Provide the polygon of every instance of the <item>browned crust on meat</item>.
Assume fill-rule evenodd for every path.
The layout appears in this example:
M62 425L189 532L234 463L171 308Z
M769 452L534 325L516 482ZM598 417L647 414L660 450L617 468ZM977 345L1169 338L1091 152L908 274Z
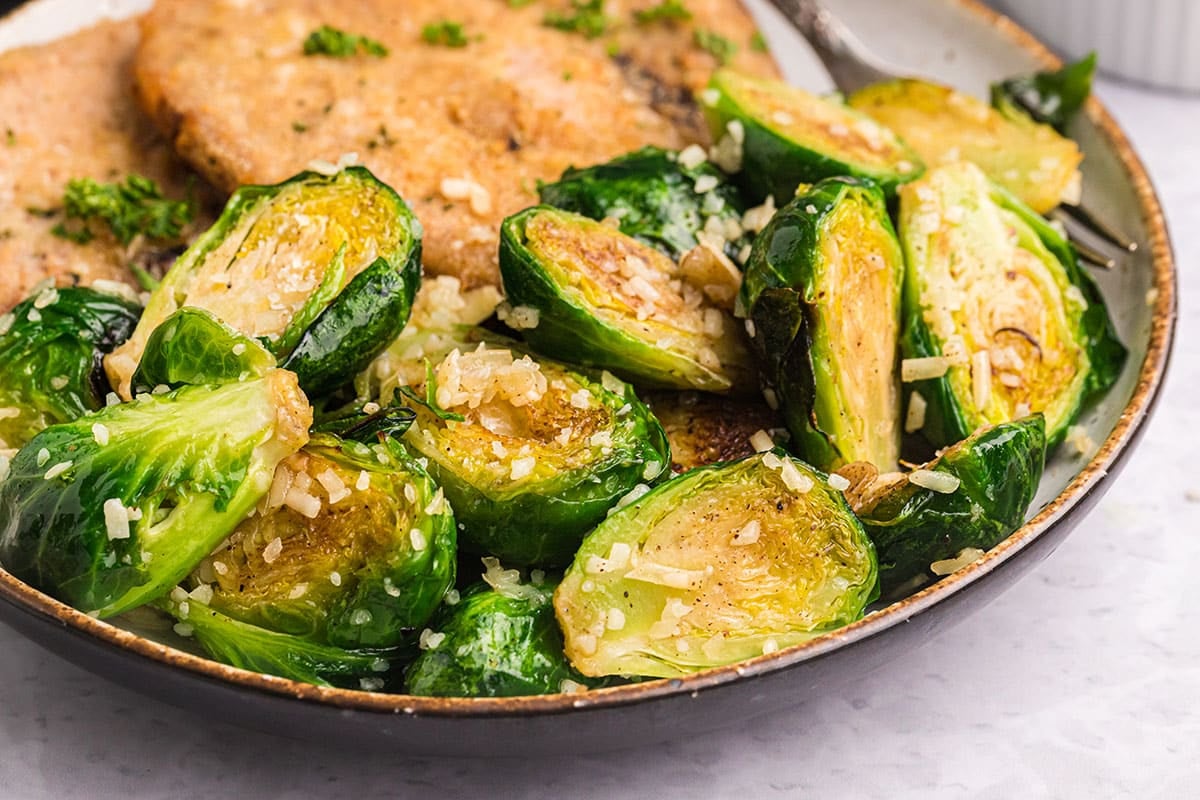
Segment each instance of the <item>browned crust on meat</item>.
M499 282L496 261L498 227L502 218L536 202L536 181L556 178L566 166L595 163L647 144L677 147L705 136L687 94L704 83L716 62L693 42L695 28L715 29L739 45L738 66L752 72L774 73L769 57L748 47L755 27L738 3L727 0L693 0L694 21L684 25L634 26L631 7L614 34L593 40L545 27L541 19L551 4L537 3L517 10L498 0L465 0L448 8L441 0L366 0L338 5L318 0L272 0L256 3L161 0L144 19L135 70L142 104L189 162L215 184L227 190L246 183L269 183L285 179L316 158L333 161L349 151L405 196L425 226L425 264L432 272L459 276L467 287ZM391 50L389 56L339 59L301 54L304 37L323 23L380 40ZM421 41L422 27L449 17L464 22L472 41L464 48L437 47ZM475 203L442 192L444 178L465 178L485 189Z
M28 211L60 208L65 184L72 178L88 176L102 181L122 180L132 171L156 180L169 197L183 197L187 189L188 171L173 155L167 142L140 112L132 88L131 62L137 39L136 21L107 22L46 45L20 48L0 54L0 191L0 309L7 309L20 300L32 286L49 275L62 284L89 283L98 279L132 281L127 264L157 255L137 243L127 249L105 234L82 246L51 234L57 219Z

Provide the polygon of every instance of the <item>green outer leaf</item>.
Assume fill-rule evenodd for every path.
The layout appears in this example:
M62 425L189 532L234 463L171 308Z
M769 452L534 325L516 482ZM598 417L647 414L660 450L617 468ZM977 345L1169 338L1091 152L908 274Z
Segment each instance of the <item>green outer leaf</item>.
M1013 77L991 84L990 90L992 106L1007 116L1022 115L1031 117L1038 122L1049 124L1062 134L1074 117L1083 107L1089 97L1096 65L1096 53L1092 52L1083 58L1054 71L1043 71L1027 75Z
M581 169L569 168L557 182L539 184L538 191L542 203L600 220L611 217L618 218L622 232L661 250L676 260L699 244L695 234L703 230L708 217L739 221L746 208L739 192L726 175L708 162L689 168L679 163L675 153L650 145L602 164ZM693 189L696 179L706 176L719 179L719 185L706 194L697 194ZM745 235L726 244L725 253L733 259L750 238ZM706 213L710 197L720 198L720 211Z
M587 685L596 683L573 670L563 651L563 640L551 602L555 582L522 586L531 596L515 598L500 593L485 583L476 583L462 592L460 602L452 606L444 605L429 623L431 629L446 636L437 648L422 651L407 669L405 675L408 692L420 696L468 697L501 697L558 693L564 679Z
M150 601L176 584L236 526L268 489L277 463L303 444L296 430L280 440L278 417L302 418L309 412L291 377L281 371L265 378L217 387L184 387L169 393L111 407L69 423L53 426L36 435L12 460L9 477L0 486L0 560L15 576L85 612L109 617ZM129 538L109 539L103 505L113 498L141 512L141 520L131 524ZM49 467L70 461L70 469L49 481L43 478ZM111 437L107 445L98 444L92 426L102 423ZM154 525L157 510L169 510L165 519ZM44 448L50 457L38 459Z
M420 279L421 249L418 241L410 251L407 260L398 267L381 258L357 275L307 329L294 349L284 362L284 367L296 371L305 392L315 395L327 394L351 382L356 374L368 365L397 336L407 323Z
M511 304L536 308L540 314L538 326L522 331L525 339L536 352L586 366L610 370L645 387L691 389L721 392L731 389L730 379L703 366L686 355L661 348L654 343L640 339L600 319L581 301L567 296L532 252L526 247L525 224L534 215L546 212L586 218L540 204L507 218L501 226L499 262L505 294Z
M824 353L814 353L814 332L818 329L817 298L826 292L836 293L838 286L826 286L821 257L821 240L833 213L841 203L856 202L866 204L895 245L891 258L897 303L903 278L903 257L886 209L883 193L873 184L852 178L830 178L816 185L780 209L757 238L747 262L740 303L753 322L755 348L764 362L766 379L774 386L785 419L799 454L822 469L832 469L850 461L875 459L861 457L866 443L845 440L838 446L838 422L847 411L840 401L838 376L829 372L835 362Z
M227 616L193 599L187 599L188 613L184 617L177 602L164 598L158 602L165 611L191 628L193 636L215 660L239 668L321 686L360 689L364 680L384 680L402 653L398 649L376 650L349 650L311 641L301 637L268 630Z
M1075 409L1055 428L1047 431L1048 446L1051 450L1062 441L1068 427L1085 405L1110 388L1119 377L1127 358L1127 350L1119 341L1102 296L1094 281L1080 266L1074 248L1039 215L1002 187L991 183L989 199L1024 223L1061 269L1064 280L1080 290L1088 306L1078 318L1076 333L1090 361L1081 394L1076 400ZM956 443L968 437L980 423L974 410L973 400L956 396L949 375L906 384L906 389L916 389L927 402L928 406L922 433L931 443L940 446ZM917 279L917 267L908 246L904 244L906 261L908 265L904 288L901 345L904 358L919 358L941 355L941 344L925 322ZM904 243L905 233L902 219L900 240Z
M814 482L810 491L793 493L794 525L789 529L790 541L821 557L783 560L768 540L756 556L792 573L772 582L775 594L745 602L737 627L728 624L683 634L689 647L680 648L676 637L651 635L650 627L667 617L663 607L674 599L696 608L722 607L728 599L736 609L738 593L724 582L738 580L728 572L704 578L699 587L677 588L626 576L628 565L588 571L591 558L609 559L615 544L629 545L641 564L656 557L656 550L643 549L657 527L671 514L690 512L703 519L708 533L714 533L711 514L717 513L708 501L720 485L739 487L748 496L775 472L763 463L766 453L694 469L661 484L639 499L613 513L588 535L555 593L556 614L563 629L567 653L576 668L588 675L635 675L675 677L760 655L766 641L784 648L855 621L878 595L877 564L873 545L840 492L830 488L826 475L776 448L771 454L792 464L800 475ZM807 599L834 585L826 581L835 576L847 582L835 601L823 609L778 607L781 595L800 587L808 590ZM729 555L698 538L697 546L711 548L693 553L691 563L714 565L721 570ZM595 620L615 606L623 611L626 623L617 630L596 631ZM761 585L758 572L739 581L748 586ZM595 648L578 644L583 636L595 636ZM784 497L782 485L779 494L764 495L770 500ZM779 478L769 478L772 491ZM815 574L824 582L810 583Z
M648 408L638 399L632 386L626 383L623 395L608 391L601 384L581 374L570 371L570 376L605 406L614 421L612 454L597 457L587 466L559 473L549 480L518 479L499 489L487 486L464 471L461 454L428 447L415 425L404 437L410 451L428 459L428 470L444 491L462 527L459 541L464 550L498 556L505 564L554 566L568 563L588 530L601 521L617 501L640 483L652 481L670 468L670 449L664 430ZM420 418L420 425L431 426L436 418ZM488 336L489 343L505 342L501 337ZM628 404L630 410L619 417L616 412ZM511 341L508 346L516 352L523 352ZM539 358L541 364L553 363Z
M1037 490L1045 463L1046 443L1044 418L1038 414L1023 419L986 428L953 446L927 468L958 477L961 486L952 493L940 493L905 482L898 485L860 518L878 553L881 589L885 597L912 584L915 579L932 576L928 567L935 561L952 558L965 548L990 549L1020 527Z
M202 308L183 307L170 316L150 335L132 382L135 391L149 391L160 384L175 388L185 384L216 384L236 382L251 377L262 377L276 366L274 357L259 342L236 331Z
M905 146L905 160L913 165L913 171L905 173L854 162L843 154L819 149L790 139L776 132L769 122L754 117L739 101L729 84L732 79L753 80L727 71L717 70L709 83L709 89L718 91L716 104L700 103L715 141L725 134L729 122L739 120L744 128L744 140L742 144L742 168L737 177L749 202L761 202L770 194L781 207L794 196L798 186L831 177L846 176L869 179L878 184L889 197L894 196L896 187L920 176L924 168L922 159L913 151ZM866 116L830 97L821 101L837 107L849 117L867 120Z
M47 425L70 421L104 405L108 384L98 367L99 357L126 339L133 330L140 313L138 305L120 297L88 288L64 287L53 290L58 298L38 310L34 308L35 297L28 298L13 309L11 327L0 336L0 407L16 409L19 415L0 419L0 438L6 447L20 447ZM57 387L51 382L65 378L66 384Z

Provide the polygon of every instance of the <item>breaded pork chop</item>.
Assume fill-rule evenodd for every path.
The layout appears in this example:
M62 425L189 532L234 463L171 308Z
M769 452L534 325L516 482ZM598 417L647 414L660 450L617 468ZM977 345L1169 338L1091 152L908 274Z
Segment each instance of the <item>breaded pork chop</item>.
M703 85L716 62L697 30L719 32L738 48L734 63L750 72L773 73L770 57L751 48L754 25L736 0L688 0L691 22L636 24L631 12L654 5L656 0L604 4L613 32L593 38L544 26L546 11L567 6L540 1L516 8L504 0L359 0L337 4L321 0L160 0L144 19L135 75L144 105L174 142L179 153L220 188L280 181L317 159L333 161L350 152L408 199L425 227L425 265L434 273L459 276L467 287L497 282L497 231L502 218L536 202L536 181L556 178L566 166L596 163L646 144L675 147L706 137L690 99L690 91ZM302 54L305 37L322 25L381 41L390 51L384 58L364 53L344 58ZM468 42L459 48L424 41L423 28L449 19L462 24Z
M184 197L188 171L174 156L167 141L141 112L134 98L131 64L138 34L135 20L106 23L46 45L21 48L0 54L0 310L6 310L22 298L32 285L51 275L63 283L89 283L98 279L132 281L127 263L154 256L146 244L134 242L127 248L108 235L100 235L84 246L53 235L51 230L58 220L34 211L61 208L65 186L71 178L90 177L100 181L122 181L131 172L156 180L168 198Z

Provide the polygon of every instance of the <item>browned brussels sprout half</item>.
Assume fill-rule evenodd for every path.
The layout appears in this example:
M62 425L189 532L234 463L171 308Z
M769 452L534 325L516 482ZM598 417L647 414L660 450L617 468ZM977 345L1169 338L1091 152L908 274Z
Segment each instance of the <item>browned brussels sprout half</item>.
M935 445L955 444L982 426L1017 419L1035 411L1044 413L1047 441L1057 445L1087 399L1111 386L1119 376L1127 352L1117 340L1101 296L1090 278L1080 269L1070 245L1040 217L988 179L977 166L964 162L937 168L902 189L899 228L907 263L904 310L902 379L916 392L922 412L907 427L920 430Z
M894 468L900 453L900 410L897 349L900 325L900 294L904 271L903 258L880 191L873 185L845 177L822 181L783 207L757 238L747 265L742 300L757 349L765 360L765 378L771 385L793 437L794 449L808 461L828 471L854 461L867 461L886 471Z
M508 302L523 315L514 322L534 350L545 355L607 370L642 385L669 388L689 388L720 392L746 386L754 380L744 367L747 357L739 328L729 313L742 276L723 253L706 250L677 264L663 253L603 223L545 206L536 206L506 219L501 229L500 267Z
M981 100L947 87L912 78L868 86L847 98L850 105L898 133L931 166L967 160L977 165L990 177L1038 213L1044 213L1063 202L1078 202L1081 186L1078 168L1083 156L1074 142L1058 134L1052 127L1036 122L1025 115L1002 114Z
M319 395L332 390L367 364L405 326L419 279L421 227L402 198L362 167L352 167L331 175L306 172L275 186L244 186L233 195L218 221L178 259L154 293L132 338L106 358L106 371L122 396L129 397L131 377L154 330L184 305L204 309L239 333L259 340L284 366L298 374L304 391Z
M924 167L920 156L891 130L834 98L822 98L780 81L747 76L726 68L715 72L707 88L699 96L719 153L727 136L732 144L723 166L736 173L752 202L771 195L780 206L790 200L799 185L841 175L872 179L891 195L899 185L918 176Z
M587 537L555 594L555 606L571 663L586 676L635 675L674 677L768 653L857 620L878 591L874 548L839 492L830 487L824 475L778 451L770 451L735 462L693 470L660 486L612 514Z

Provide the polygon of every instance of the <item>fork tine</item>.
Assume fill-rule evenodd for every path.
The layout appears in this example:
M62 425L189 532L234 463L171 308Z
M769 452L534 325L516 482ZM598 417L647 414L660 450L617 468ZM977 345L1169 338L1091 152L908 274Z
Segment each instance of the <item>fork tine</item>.
M1116 260L1112 257L1105 254L1089 246L1078 241L1077 239L1071 238L1071 243L1079 257L1083 260L1089 263L1106 270L1110 270L1116 267Z
M846 26L817 0L770 0L771 4L790 22L813 49L840 92L848 93L872 84L893 79L899 76L899 72L880 62Z
M1127 236L1118 231L1109 223L1099 218L1082 206L1064 204L1050 212L1053 216L1064 224L1068 229L1085 230L1112 245L1128 252L1133 252L1137 250L1137 243Z

